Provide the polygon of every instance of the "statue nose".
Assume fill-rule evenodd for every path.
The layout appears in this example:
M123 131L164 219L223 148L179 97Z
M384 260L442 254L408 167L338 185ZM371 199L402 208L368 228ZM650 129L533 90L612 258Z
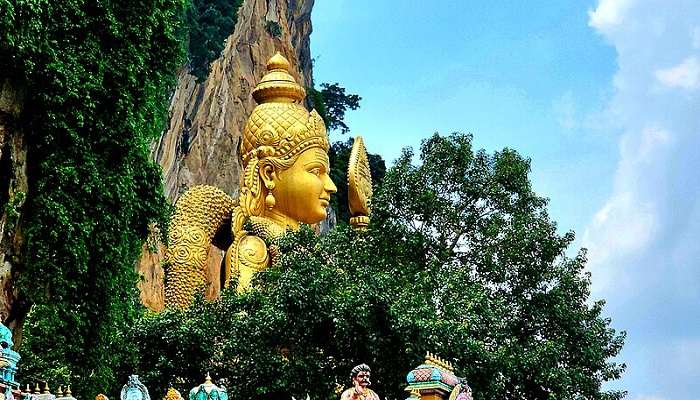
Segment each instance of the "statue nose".
M325 175L325 179L324 190L330 193L335 193L337 192L337 188L336 186L330 177L331 176Z

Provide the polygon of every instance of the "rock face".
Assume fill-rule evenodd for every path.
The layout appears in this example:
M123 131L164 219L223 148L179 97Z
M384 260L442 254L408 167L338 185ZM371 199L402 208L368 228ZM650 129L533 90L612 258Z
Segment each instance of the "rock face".
M24 236L22 232L22 213L27 191L27 170L26 166L27 150L26 142L18 120L23 107L22 91L8 81L0 81L0 317L16 336L20 335L18 327L26 312L21 305L16 303L17 294L14 285L14 280L22 262L22 256L21 249L24 243Z
M199 184L209 184L217 187L234 197L238 196L241 167L238 154L238 147L246 121L256 104L251 95L252 90L265 71L267 59L278 50L290 61L296 80L305 86L312 86L312 63L309 46L313 0L245 0L238 12L238 19L233 33L228 38L220 58L212 62L209 75L204 83L197 83L196 78L185 69L180 72L177 86L172 98L169 113L169 127L153 146L152 156L163 168L165 191L169 200L174 203L187 188ZM164 249L160 245L152 253L145 245L143 256L137 267L142 279L140 285L142 302L154 311L163 308L163 271ZM210 251L208 285L206 292L208 298L217 297L220 290L220 264L224 253L213 247Z

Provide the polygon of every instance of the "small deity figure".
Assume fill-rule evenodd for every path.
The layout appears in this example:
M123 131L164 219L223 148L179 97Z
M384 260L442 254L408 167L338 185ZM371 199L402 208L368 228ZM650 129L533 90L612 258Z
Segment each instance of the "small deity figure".
M371 384L370 380L371 370L367 364L361 364L356 366L351 370L350 377L353 383L353 387L345 390L341 395L340 400L379 400L379 396L374 391L368 388Z
M472 390L466 382L462 380L462 381L455 386L452 391L450 395L448 400L473 400L472 394Z

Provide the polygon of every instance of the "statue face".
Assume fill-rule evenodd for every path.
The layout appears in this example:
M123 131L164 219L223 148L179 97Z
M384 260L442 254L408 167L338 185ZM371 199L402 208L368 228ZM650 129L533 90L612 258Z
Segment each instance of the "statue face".
M371 384L370 379L370 372L366 371L360 371L353 379L354 382L364 388L370 385Z
M329 162L328 155L320 148L315 147L305 151L299 156L291 167L283 171L276 171L273 178L275 184L273 192L276 202L273 211L295 221L311 224L318 223L326 217L326 209L329 204L331 194L338 190L329 176Z

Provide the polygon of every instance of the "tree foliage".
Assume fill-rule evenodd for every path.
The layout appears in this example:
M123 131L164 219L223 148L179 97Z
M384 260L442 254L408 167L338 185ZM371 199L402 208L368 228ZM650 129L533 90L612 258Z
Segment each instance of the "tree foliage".
M359 108L360 96L355 94L346 94L345 89L337 83L330 84L328 83L321 83L321 90L311 88L307 88L310 104L322 117L326 125L329 130L339 130L343 134L348 132L349 128L345 121L345 112L348 110L355 110Z
M225 45L226 38L232 34L237 20L237 12L243 0L192 0L192 5L188 8L187 19L189 33L188 48L191 72L200 82L205 80L209 73L209 68L212 61L218 58Z
M0 65L6 77L25 90L27 100L21 117L23 130L29 142L28 155L29 190L23 223L27 243L18 283L22 300L15 305L31 304L23 332L20 382L47 380L54 384L71 384L78 398L91 398L126 378L119 369L133 354L124 336L140 310L134 268L150 221L165 217L166 204L162 191L160 168L149 160L149 144L164 127L168 95L174 83L174 72L184 59L183 23L186 5L185 0L120 1L116 2L69 0L58 2L43 0L0 1Z
M189 311L148 315L133 332L140 351L136 368L156 392L163 393L170 382L184 390L208 371L225 379L224 383L241 398L254 398L266 393L289 393L297 398L336 399L338 388L349 385L347 374L352 365L365 361L372 366L376 392L388 398L404 398L405 374L419 363L427 350L453 362L475 390L475 399L620 399L623 393L603 391L601 383L619 378L625 366L612 361L622 347L624 335L615 332L602 314L603 301L590 302L589 276L584 272L585 251L568 258L565 251L572 242L574 233L558 234L546 211L546 200L533 193L528 176L530 162L508 148L493 154L473 150L470 135L454 134L448 137L435 135L422 144L419 166L412 164L413 154L408 149L387 173L375 197L372 223L366 232L357 232L344 225L319 238L306 228L278 240L281 256L275 266L257 278L255 288L241 295L227 290L216 303L198 299Z

